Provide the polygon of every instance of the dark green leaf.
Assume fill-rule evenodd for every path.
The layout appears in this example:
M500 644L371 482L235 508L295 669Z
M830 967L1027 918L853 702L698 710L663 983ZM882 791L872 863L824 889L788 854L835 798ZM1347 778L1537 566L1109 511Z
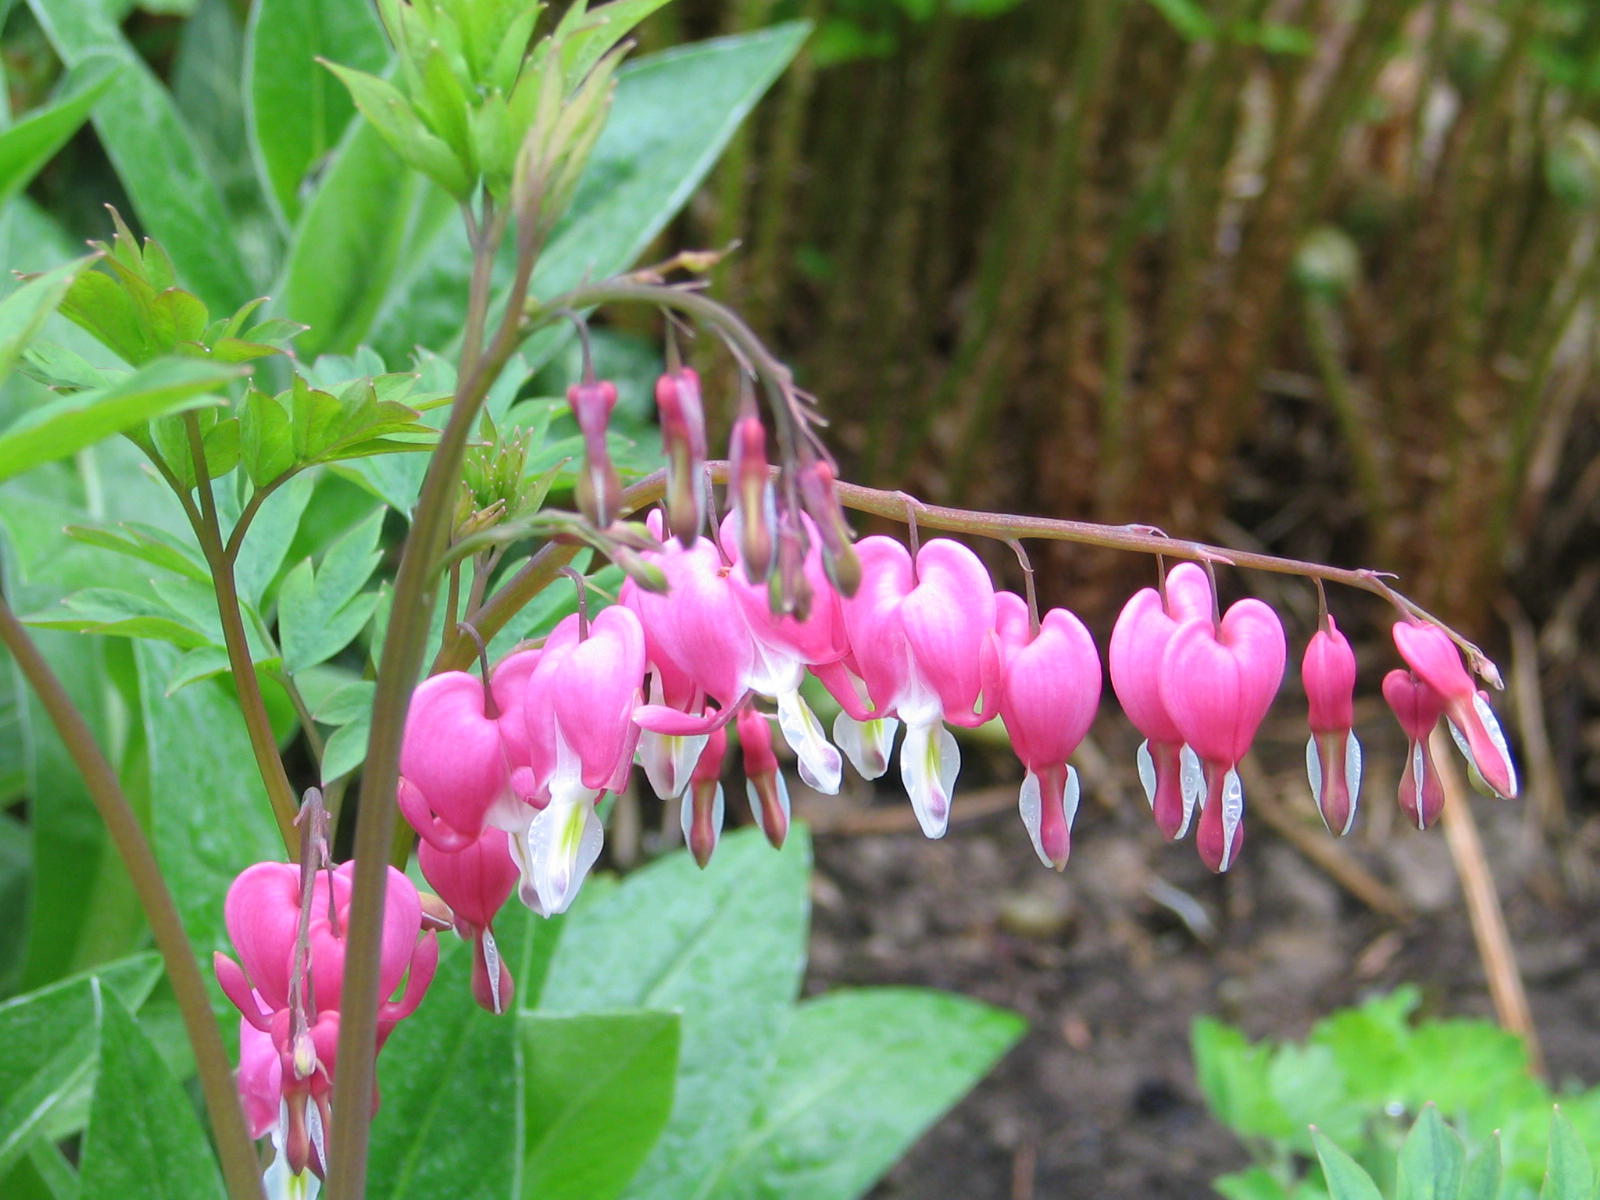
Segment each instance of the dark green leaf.
M197 549L163 530L136 522L124 522L116 529L71 525L65 526L64 533L76 540L115 551L209 585L211 576Z
M1425 1105L1402 1145L1397 1164L1396 1200L1454 1200L1459 1193L1465 1155L1460 1139L1443 1121L1436 1106L1430 1103Z
M159 957L149 952L102 967L93 975L78 976L0 1004L0 1042L7 1050L0 1058L0 1178L25 1153L34 1134L48 1124L72 1126L84 1118L96 1048L97 1001L95 988L97 978L137 1007L162 975Z
M886 988L833 992L801 1004L780 1044L770 1083L749 1127L712 1179L691 1194L715 1200L848 1200L863 1195L931 1123L971 1089L1025 1030L1020 1017L964 998L933 991Z
M310 475L299 475L278 488L261 504L244 538L236 566L236 573L240 594L249 602L259 604L281 568L315 487L315 482ZM237 497L225 489L218 495L218 504L225 524L231 531L238 516Z
M42 628L167 641L185 650L213 643L210 633L197 630L185 617L157 598L113 588L89 588L67 595L60 607L29 615L25 619L28 624Z
M634 873L608 894L585 893L567 917L539 1001L542 1011L574 1013L603 1008L671 1008L683 1011L682 1046L676 1103L667 1129L626 1193L636 1198L690 1195L728 1151L740 1131L735 1123L705 1120L706 1112L749 1112L757 1102L799 983L804 961L808 905L809 839L796 827L782 851L773 851L753 828L726 835L707 869L701 871L683 850Z
M316 59L320 57L370 71L380 70L386 56L384 40L371 5L364 0L264 0L252 7L247 36L245 89L248 94L251 142L263 187L285 221L292 224L300 212L300 186L309 170L331 151L356 111L346 91Z
M1311 1133L1328 1187L1330 1200L1383 1200L1381 1193L1369 1175L1347 1154L1313 1126Z
M72 66L96 56L106 56L120 68L105 99L94 111L94 123L107 152L145 227L165 245L188 284L213 308L229 309L252 291L246 271L230 231L226 211L203 160L165 89L121 34L112 15L99 0L30 0L30 6L63 60Z
M82 1200L125 1200L132 1195L155 1200L188 1200L225 1194L211 1148L187 1094L115 995L95 985L99 1005L99 1066L89 1124L84 1141L81 1171Z
M67 456L106 437L139 426L156 417L214 403L214 398L236 374L232 369L196 360L170 359L150 363L111 388L98 392L83 392L60 396L27 412L0 436L0 481L47 461Z
M639 1011L566 1015L524 1013L518 1018L524 1097L524 1156L520 1196L525 1200L609 1200L621 1194L661 1134L673 1106L674 1075L678 1060L681 1018L673 1012Z

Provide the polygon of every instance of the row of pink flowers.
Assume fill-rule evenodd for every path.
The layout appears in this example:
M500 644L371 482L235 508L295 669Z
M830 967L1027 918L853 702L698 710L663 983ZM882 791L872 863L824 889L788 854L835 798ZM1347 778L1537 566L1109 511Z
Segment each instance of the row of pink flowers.
M808 547L800 564L809 611L774 613L767 588L740 565L745 535L736 510L713 538L671 538L657 513L650 522L661 547L643 555L666 579L666 592L651 592L631 580L589 626L570 616L542 644L504 658L484 681L460 671L428 679L414 695L402 753L399 805L424 842L423 870L479 946L479 999L497 1008L509 983L492 949L492 913L514 886L537 913L565 911L601 848L598 798L623 787L636 760L661 798L680 798L685 839L703 864L714 848L725 810L719 778L730 722L743 745L751 811L771 840L781 845L789 823L789 796L772 749L774 723L809 787L837 792L845 758L868 780L886 773L901 725L900 778L925 834L940 837L948 823L961 757L950 727L974 727L1000 717L1025 771L1018 807L1040 860L1059 869L1068 859L1080 788L1070 759L1094 720L1102 689L1102 659L1081 620L1059 607L1036 619L1022 597L996 589L975 553L955 541L932 538L916 554L887 536L856 544L861 583L843 596L827 578L811 518L800 516ZM1109 675L1122 707L1146 739L1138 753L1139 773L1157 823L1167 838L1179 838L1194 824L1198 852L1212 870L1227 870L1242 849L1244 798L1238 768L1283 680L1288 645L1278 616L1258 599L1241 600L1219 615L1206 571L1184 563L1127 603L1109 641ZM1406 619L1393 632L1404 666L1383 687L1412 743L1399 797L1409 817L1424 827L1437 815L1442 794L1426 738L1442 714L1480 779L1499 795L1515 794L1514 771L1494 717L1442 629ZM1356 665L1348 642L1329 617L1307 646L1301 669L1308 700L1307 776L1326 824L1339 835L1354 824L1362 756L1351 727ZM809 673L840 705L830 739L800 690Z

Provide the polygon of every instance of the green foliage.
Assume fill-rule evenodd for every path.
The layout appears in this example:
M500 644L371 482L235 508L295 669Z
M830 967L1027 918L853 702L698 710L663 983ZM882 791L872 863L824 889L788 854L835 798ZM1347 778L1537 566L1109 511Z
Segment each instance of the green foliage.
M1205 1017L1195 1023L1192 1036L1198 1080L1211 1110L1252 1148L1261 1166L1217 1181L1218 1190L1229 1196L1310 1198L1334 1186L1333 1170L1351 1179L1349 1196L1368 1195L1359 1182L1369 1174L1399 1199L1486 1195L1504 1200L1534 1196L1546 1167L1545 1130L1555 1096L1533 1077L1522 1042L1489 1023L1469 1020L1413 1021L1419 995L1410 988L1334 1014L1314 1026L1305 1044L1252 1044L1236 1029ZM1600 1090L1560 1097L1567 1145L1600 1147ZM1316 1158L1323 1164L1322 1175L1303 1176L1297 1165ZM1402 1142L1403 1120L1416 1115Z

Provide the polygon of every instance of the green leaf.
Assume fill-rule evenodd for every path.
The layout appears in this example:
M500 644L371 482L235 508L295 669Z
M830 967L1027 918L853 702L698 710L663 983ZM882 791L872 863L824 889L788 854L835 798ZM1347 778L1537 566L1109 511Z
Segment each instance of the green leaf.
M335 730L326 740L322 765L322 781L327 783L359 768L365 761L370 730L371 717L370 708L355 719Z
M312 708L313 719L321 723L337 726L347 724L359 718L371 708L375 692L375 682L368 680L355 680L335 689Z
M1443 1121L1436 1106L1431 1103L1425 1105L1402 1145L1397 1163L1396 1200L1455 1200L1459 1192L1465 1156L1460 1139Z
M0 206L8 203L12 197L28 185L37 173L75 133L87 118L90 111L113 82L117 68L111 61L91 59L69 74L66 94L48 107L35 110L0 134Z
M189 132L178 115L169 94L121 34L112 14L100 0L30 0L30 6L61 58L71 66L102 55L120 67L103 102L94 108L94 126L145 228L165 246L185 280L211 307L228 310L251 293L250 282L231 231L226 209Z
M253 388L247 394L241 408L241 451L247 477L258 488L265 487L296 466L291 415L276 398Z
M26 1152L34 1134L48 1127L76 1127L87 1110L90 1077L96 1052L97 981L117 991L134 1007L143 1002L161 975L160 958L151 951L105 966L92 975L77 976L0 1004L0 1042L7 1050L0 1058L0 1179Z
M518 1020L523 1076L524 1156L520 1195L525 1200L609 1200L620 1195L660 1136L673 1106L674 1077L680 1042L680 1016L670 1011L567 1014L523 1013Z
M603 57L648 16L665 5L670 0L613 0L599 8L586 11L586 3L575 3L570 6L557 27L553 40L558 44L562 71L569 86L575 85L587 75Z
M301 210L300 185L311 168L332 150L357 110L346 91L315 59L322 57L373 72L381 68L387 55L382 32L368 0L262 0L252 8L246 35L246 90L252 151L263 188L286 224L293 222Z
M377 592L360 592L382 557L376 546L385 513L381 507L331 545L319 569L313 570L309 558L295 567L285 579L279 598L279 624L285 667L292 673L328 660L349 644L366 625L377 603Z
M134 649L138 670L140 715L149 741L150 823L155 852L193 945L203 962L210 962L211 951L227 947L221 901L235 876L253 862L281 858L283 847L269 809L236 700L223 681L203 681L168 696L167 686L180 656L172 649L157 644L138 643ZM226 1003L214 989L212 998L221 1010Z
M803 971L808 910L809 838L796 827L781 852L772 850L755 829L740 830L725 836L709 866L701 872L686 851L678 851L633 874L608 893L586 891L566 918L539 1000L542 1012L574 1013L613 1008L679 1009L683 1013L682 1049L675 1107L665 1132L625 1194L639 1198L690 1195L728 1151L740 1132L736 1123L705 1120L706 1112L750 1112L764 1090L768 1059L775 1052Z
M83 392L60 396L28 411L0 435L0 481L53 459L65 457L108 436L134 428L154 418L214 403L214 398L236 374L234 369L196 360L168 359L150 363L114 386L99 392Z
M1493 1134L1487 1143L1467 1165L1458 1200L1495 1200L1499 1196L1502 1171L1502 1154L1499 1134Z
M192 649L213 643L212 633L198 629L180 613L156 597L108 587L82 589L64 598L60 607L25 616L25 622L35 627L122 637L155 639L169 642L184 649Z
M1296 1127L1275 1099L1270 1079L1271 1051L1267 1046L1251 1045L1240 1031L1213 1019L1203 1017L1196 1020L1190 1033L1197 1078L1208 1104L1218 1119L1242 1135L1288 1140L1297 1135Z
M1328 1186L1330 1200L1383 1200L1381 1193L1369 1175L1347 1154L1313 1126L1311 1134Z
M356 105L393 151L409 165L425 174L452 196L463 199L472 189L473 181L457 151L428 129L401 92L385 79L328 61L327 66L348 89Z
M1228 1200L1292 1200L1289 1189L1269 1171L1258 1166L1224 1175L1212 1180L1212 1189Z
M32 339L50 316L60 305L74 282L95 260L92 255L60 266L26 283L0 302L0 381L7 376Z
M532 294L545 298L587 279L599 279L629 266L692 195L739 125L802 44L806 27L789 23L753 33L696 44L647 57L623 66L611 115L591 155L568 214L552 234L534 275ZM466 297L470 252L458 222L449 225L445 237L411 242L408 276L383 278L382 315L367 313L367 323L347 329L348 345L370 338L389 362L400 362L417 344L441 352L458 337ZM570 334L565 330L535 337L530 358L535 366ZM696 98L692 106L682 104L685 95Z
M248 602L259 604L278 573L293 541L315 487L315 480L309 475L299 475L278 488L261 504L243 540L235 571L240 593ZM218 495L219 511L231 533L237 519L239 507L236 496L225 489Z
M124 522L116 529L74 525L65 526L64 532L70 537L86 544L102 547L209 585L211 578L203 558L194 546L163 530L137 522Z
M927 990L877 988L833 992L801 1004L780 1044L768 1088L747 1131L713 1178L692 1195L722 1200L850 1200L867 1190L943 1112L956 1103L1024 1033L1020 1017L961 997Z
M212 1151L189 1098L117 997L95 985L99 1005L99 1065L89 1125L85 1135L80 1173L82 1200L124 1200L131 1196L185 1200L225 1194Z
M1558 1106L1552 1111L1547 1168L1539 1200L1592 1200L1595 1194L1595 1173L1587 1150L1572 1124Z
M423 1200L472 1194L463 1181L483 1180L479 1194L508 1198L519 1158L519 1096L517 1023L511 1018L488 1015L473 1000L470 983L472 952L452 936L441 947L440 967L421 1007L395 1029L378 1062L383 1115L372 1126L367 1194L387 1200Z

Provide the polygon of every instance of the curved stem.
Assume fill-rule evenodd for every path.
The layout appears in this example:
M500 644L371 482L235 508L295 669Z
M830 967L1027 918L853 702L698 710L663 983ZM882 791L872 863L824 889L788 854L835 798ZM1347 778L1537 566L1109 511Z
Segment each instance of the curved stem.
M192 412L184 415L197 486L200 519L193 527L213 578L219 615L230 666L252 750L289 858L294 861L300 840L294 822L299 808L278 750L244 627L232 561L223 543L198 420Z
M7 603L0 598L0 637L40 700L79 771L92 800L127 871L154 936L195 1056L197 1070L230 1200L259 1200L262 1195L257 1159L240 1108L227 1055L214 1020L202 976L153 851L113 771L69 695Z
M538 247L532 237L519 230L519 258L503 322L490 346L480 354L476 342L490 304L491 272L474 264L462 361L473 367L460 370L450 416L432 453L396 575L391 616L378 668L371 731L361 787L354 846L354 871L333 1105L335 1112L352 1115L333 1122L327 1183L330 1200L361 1200L365 1193L370 1109L373 1098L381 937L388 863L395 834L399 752L410 696L423 664L432 605L435 566L446 545L463 453L485 396L527 330L522 313ZM484 238L476 248L475 259L492 258L498 238Z
M1351 569L1171 538L1149 526L1116 525L977 511L916 502L914 508L905 492L879 490L841 481L836 484L838 498L846 508L904 522L914 510L916 526L992 538L1010 544L1025 538L1060 541L1296 576L1340 584L1380 596L1408 615L1441 628L1467 655L1470 667L1495 687L1503 686L1496 666L1481 650L1437 617L1389 585L1372 569ZM568 565L580 547L547 544L481 606L471 610L465 618L487 641ZM666 472L657 471L623 490L621 513L625 516L659 500L665 494ZM472 657L459 634L448 639L433 667L435 671L463 667ZM708 479L725 484L731 477L730 465L723 460L706 463Z

